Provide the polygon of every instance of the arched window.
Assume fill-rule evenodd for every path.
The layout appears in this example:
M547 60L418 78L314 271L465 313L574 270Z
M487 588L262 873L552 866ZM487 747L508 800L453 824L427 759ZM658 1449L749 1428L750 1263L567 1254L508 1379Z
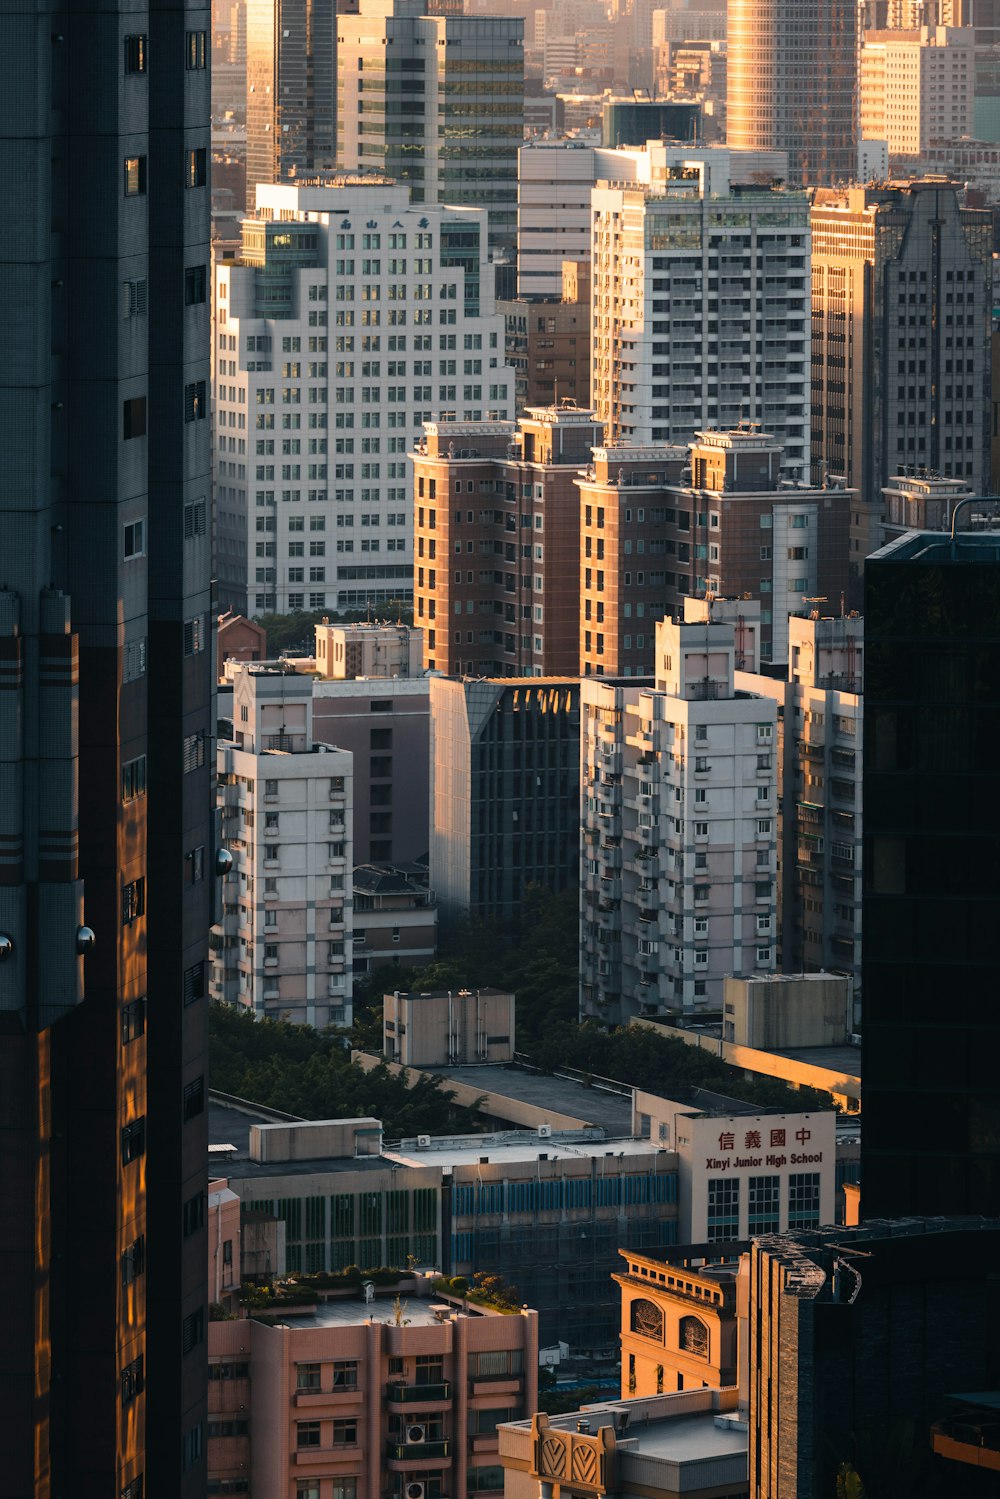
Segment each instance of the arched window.
M631 1330L639 1335L662 1343L664 1326L662 1311L650 1299L638 1298L631 1302Z
M708 1328L697 1317L689 1316L681 1319L679 1327L679 1347L683 1351L707 1358L709 1354L709 1337Z

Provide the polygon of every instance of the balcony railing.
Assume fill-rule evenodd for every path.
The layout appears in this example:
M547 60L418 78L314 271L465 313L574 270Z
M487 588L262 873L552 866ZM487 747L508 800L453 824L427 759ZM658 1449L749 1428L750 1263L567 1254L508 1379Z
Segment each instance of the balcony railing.
M451 1386L447 1381L429 1384L421 1384L389 1383L386 1387L386 1399L398 1403L421 1403L429 1401L444 1400L451 1398Z
M386 1449L386 1455L390 1461L415 1461L446 1458L450 1456L451 1443L446 1440L399 1443L389 1440Z

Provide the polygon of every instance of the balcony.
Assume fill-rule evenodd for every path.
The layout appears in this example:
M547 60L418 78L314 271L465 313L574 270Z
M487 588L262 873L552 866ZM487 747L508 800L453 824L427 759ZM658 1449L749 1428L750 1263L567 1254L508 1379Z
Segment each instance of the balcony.
M389 1439L386 1446L386 1456L390 1464L402 1464L408 1469L414 1469L424 1462L450 1459L451 1442L445 1440L397 1443Z
M451 1384L445 1382L424 1385L409 1385L402 1383L388 1383L385 1392L387 1401L400 1404L425 1404L429 1402L450 1400L451 1396Z

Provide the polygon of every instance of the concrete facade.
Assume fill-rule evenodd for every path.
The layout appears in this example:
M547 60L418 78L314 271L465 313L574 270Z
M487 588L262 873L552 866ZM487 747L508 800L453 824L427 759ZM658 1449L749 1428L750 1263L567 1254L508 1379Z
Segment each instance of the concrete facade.
M408 499L406 454L425 421L447 414L469 420L508 418L513 412L513 376L504 363L504 323L495 312L485 210L411 205L407 187L369 176L308 183L258 185L256 217L244 221L239 255L216 261L214 380L218 568L231 593L241 588L251 612L356 608L410 599L412 584L412 520Z
M648 1256L635 1251L620 1251L625 1264L613 1278L621 1288L621 1397L638 1399L688 1389L733 1387L737 1380L737 1322L736 1269L733 1263L713 1264L711 1245L690 1245L663 1256Z
M354 936L354 973L366 973L383 966L421 967L433 960L437 949L437 920L436 897L423 880L409 877L404 871L389 864L355 866L353 877L355 923Z
M911 158L918 161L931 143L975 136L974 105L976 86L975 34L972 28L939 25L910 30L866 31L859 55L859 121L862 138L887 142L889 159Z
M224 887L222 920L213 929L212 998L248 1008L258 1016L317 1026L350 1025L352 982L353 759L350 753L314 741L311 696L297 691L295 675L258 669L239 672L234 687L234 740L218 744L218 774L223 831L235 860Z
M743 420L765 424L784 448L783 477L799 481L809 475L808 362L808 310L810 243L807 200L803 194L733 183L730 154L724 148L688 149L650 143L650 186L600 185L592 193L592 344L591 399L609 442L641 445L657 442L683 443L703 427L734 427Z
M383 998L384 1055L406 1067L458 1066L485 1063L500 1064L511 1061L515 1048L515 996L492 988L428 993L386 993Z
M581 1015L614 1027L634 1015L690 1014L721 1007L723 978L730 973L772 972L776 967L776 712L772 701L734 688L735 625L709 617L705 620L657 624L655 687L585 678L581 685Z
M727 977L724 983L724 1013L723 1038L743 1047L766 1050L836 1046L846 1045L854 1028L851 984L844 978L817 972L810 975L779 975L749 978Z

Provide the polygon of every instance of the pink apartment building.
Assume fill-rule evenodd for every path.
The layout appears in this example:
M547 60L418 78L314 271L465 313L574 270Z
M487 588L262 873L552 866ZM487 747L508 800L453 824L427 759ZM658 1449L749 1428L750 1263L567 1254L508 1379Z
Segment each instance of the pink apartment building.
M501 1423L529 1417L537 1403L537 1314L533 1311L505 1314L435 1298L428 1278L417 1277L418 1294L402 1298L380 1295L369 1305L359 1296L329 1300L283 1324L245 1318L209 1324L208 1493L249 1495L254 1499L478 1499L503 1490L497 1430Z

